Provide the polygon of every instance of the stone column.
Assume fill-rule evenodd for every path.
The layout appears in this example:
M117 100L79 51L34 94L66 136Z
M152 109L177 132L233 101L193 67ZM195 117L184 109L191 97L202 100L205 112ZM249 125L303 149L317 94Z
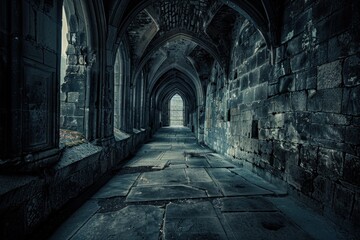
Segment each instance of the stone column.
M1 18L5 18L6 26L1 20L1 38L12 39L8 42L1 40L0 50L6 54L0 57L1 74L4 69L6 78L2 78L1 91L2 98L6 98L1 105L2 118L0 122L1 143L0 154L0 170L7 172L14 171L21 172L38 171L58 161L59 157L59 120L59 91L61 32L61 1L1 1Z

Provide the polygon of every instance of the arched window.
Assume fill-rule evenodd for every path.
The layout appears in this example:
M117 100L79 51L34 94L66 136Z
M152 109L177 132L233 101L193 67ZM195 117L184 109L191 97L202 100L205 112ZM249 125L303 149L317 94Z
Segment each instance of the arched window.
M170 126L184 126L184 104L183 100L180 95L177 94L173 96L170 101Z
M66 144L80 143L85 141L85 119L87 79L86 53L87 49L86 26L82 13L81 5L79 1L64 0L62 15L62 45L60 71L60 142Z
M122 129L122 122L123 106L122 102L123 102L124 80L124 66L123 57L121 51L121 46L120 46L117 52L116 57L114 68L114 128L120 130Z

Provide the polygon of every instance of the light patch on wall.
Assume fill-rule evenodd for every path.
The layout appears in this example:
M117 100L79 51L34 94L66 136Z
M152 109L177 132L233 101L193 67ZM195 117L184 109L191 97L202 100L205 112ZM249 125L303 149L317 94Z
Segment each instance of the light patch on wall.
M62 13L62 48L61 55L65 57L66 57L66 51L68 43L67 39L68 27L66 17L65 10L63 6Z

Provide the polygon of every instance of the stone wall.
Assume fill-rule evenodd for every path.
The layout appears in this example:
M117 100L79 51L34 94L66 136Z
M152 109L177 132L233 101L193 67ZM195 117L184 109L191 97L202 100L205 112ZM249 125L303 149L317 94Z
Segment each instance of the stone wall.
M270 65L269 53L259 32L246 19L238 18L233 31L233 42L229 76L225 80L218 66L214 66L207 94L205 141L210 147L220 152L250 164L254 171L268 173L286 182L291 190L302 193L318 205L329 216L339 216L357 225L360 214L360 136L360 79L359 64L360 60L359 3L352 1L295 1L285 1L284 6L280 42L276 50L275 65Z
M148 131L140 131L132 136L124 133L115 133L115 143L105 146L99 146L89 143L85 143L64 149L61 157L58 163L45 171L40 175L0 175L1 188L0 191L0 229L0 239L25 239L25 236L29 236L47 221L47 226L51 228L50 220L58 220L62 218L56 214L60 214L66 204L70 203L77 198L93 187L93 185L100 182L109 177L112 170L139 147L148 137Z

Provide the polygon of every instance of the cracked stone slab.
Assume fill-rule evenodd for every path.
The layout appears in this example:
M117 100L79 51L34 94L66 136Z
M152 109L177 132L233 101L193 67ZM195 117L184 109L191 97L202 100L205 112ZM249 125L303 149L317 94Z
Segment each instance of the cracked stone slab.
M220 199L220 208L222 212L264 212L277 211L278 209L269 201L265 198L261 197L236 197L234 198L228 198Z
M127 163L126 163L124 167L131 167L150 166L157 166L158 164L158 159L162 156L163 152L159 151L148 151L150 152L139 153Z
M195 168L206 168L210 167L209 163L208 163L206 158L204 157L190 157L186 159L186 164L188 167Z
M206 202L199 202L197 203L191 202L183 204L173 203L169 203L166 208L166 217L167 219L172 218L186 218L191 217L195 218L206 217L215 217L217 216L212 204L208 201L204 201Z
M185 159L183 158L175 158L177 159L172 159L167 162L170 164L175 164L173 165L180 164L185 164ZM164 157L163 157L164 159L166 158Z
M182 153L174 154L170 155L165 153L161 158L161 159L166 160L170 161L168 162L177 163L185 163L185 158Z
M206 155L208 163L210 164L212 168L236 168L236 165L233 164L216 155L212 154L207 154L209 155Z
M171 163L167 166L171 169L183 169L187 168L186 164L171 164Z
M78 232L72 239L122 239L141 240L145 239L154 240L158 240L164 212L164 209L154 206L147 206L137 205L135 206L129 206L119 211L107 213L98 213L93 216Z
M273 192L267 190L256 186L245 181L235 180L237 181L217 181L217 184L221 190L224 196L228 197L235 196L249 196L262 195L260 196L267 195L273 195Z
M140 174L141 173L136 173L138 174L130 174L118 175L114 176L111 180L96 193L92 198L102 198L121 197L125 197L128 193L130 189Z
M187 176L190 182L211 182L213 181L205 169L201 168L191 169L193 168L188 168L186 169L185 170L186 176Z
M287 193L286 189L282 189L281 187L277 187L251 172L245 169L235 168L237 169L231 169L232 172L234 172L242 177L251 183L252 183L262 188L269 190L278 195L286 195Z
M173 147L172 146L171 144L158 144L154 143L154 144L151 143L147 146L152 150L169 150Z
M56 230L50 238L50 240L62 240L69 239L88 221L100 208L100 207L95 200L91 200L93 201L88 201L83 205L73 214Z
M189 185L196 188L201 189L205 191L208 197L223 197L223 195L221 191L218 187L214 182L193 182L188 184Z
M127 197L125 202L137 202L154 201L167 200L188 199L201 198L208 197L204 190L185 185L165 186L161 186L153 185L151 186L133 187Z
M217 217L213 207L210 202L199 202L201 203L189 204L173 204L171 203L167 205L165 218L164 229L164 239L228 239L223 228L221 223Z
M246 212L242 213L225 213L225 218L227 222L230 226L237 240L238 239L256 239L279 240L286 240L290 239L305 240L312 239L312 238L283 215L277 212L259 212L255 213L253 212L249 213Z
M171 219L165 220L164 231L164 239L176 239L180 240L197 239L211 240L213 239L220 240L224 239L224 240L228 239L220 222L218 218L214 217L207 218L185 218Z
M182 183L187 183L188 181L186 177L185 172L183 169L165 169L165 170L154 172L147 172L142 174L139 178L136 185L138 186L151 185L159 185L163 184L168 185L172 185Z
M206 169L209 174L214 180L223 181L242 181L244 180L241 176L236 173L229 170L225 168L209 168L207 169Z

